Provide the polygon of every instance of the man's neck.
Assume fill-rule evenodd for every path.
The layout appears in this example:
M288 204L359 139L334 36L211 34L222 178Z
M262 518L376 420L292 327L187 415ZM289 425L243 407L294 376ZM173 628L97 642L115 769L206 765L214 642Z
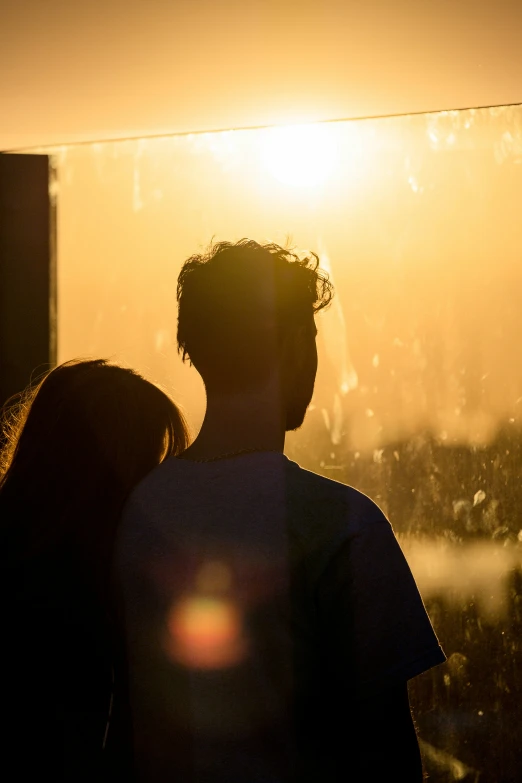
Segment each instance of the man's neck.
M204 460L251 450L260 451L278 451L283 452L285 439L285 428L278 396L269 387L262 390L238 394L207 394L207 409L201 429L196 439L183 455L187 459Z

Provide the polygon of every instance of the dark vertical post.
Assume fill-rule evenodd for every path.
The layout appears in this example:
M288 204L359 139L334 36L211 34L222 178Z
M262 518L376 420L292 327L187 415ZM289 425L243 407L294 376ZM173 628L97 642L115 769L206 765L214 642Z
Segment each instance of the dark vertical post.
M0 407L10 397L23 389L30 381L55 364L56 360L56 274L55 251L55 212L51 186L53 174L51 159L46 155L0 154Z

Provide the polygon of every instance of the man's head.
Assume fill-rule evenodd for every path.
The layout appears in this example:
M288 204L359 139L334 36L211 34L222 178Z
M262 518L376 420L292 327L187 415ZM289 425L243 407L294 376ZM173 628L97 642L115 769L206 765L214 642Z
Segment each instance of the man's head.
M318 257L313 253L304 257L274 244L261 245L251 240L244 239L234 244L223 241L210 247L206 253L190 257L183 266L178 279L178 348L184 361L189 359L202 376L208 393L241 393L261 388L270 379L278 377L287 430L300 427L312 396L317 366L315 313L327 306L333 295L333 290L326 274L318 268Z

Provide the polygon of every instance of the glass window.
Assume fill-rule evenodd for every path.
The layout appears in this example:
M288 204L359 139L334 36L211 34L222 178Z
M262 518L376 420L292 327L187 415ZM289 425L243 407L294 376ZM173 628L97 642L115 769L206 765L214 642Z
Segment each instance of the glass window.
M303 428L287 438L287 454L305 467L355 486L373 497L388 515L404 549L449 662L414 680L411 691L425 763L432 782L471 781L506 783L522 779L520 707L522 694L522 361L517 348L522 332L522 106L359 121L203 134L74 146L53 151L57 170L59 359L100 355L130 364L166 386L187 411L196 431L204 409L203 387L195 371L182 364L176 352L176 278L183 260L215 239L289 240L299 247L316 250L333 278L337 295L329 311L318 316L319 372L314 400Z

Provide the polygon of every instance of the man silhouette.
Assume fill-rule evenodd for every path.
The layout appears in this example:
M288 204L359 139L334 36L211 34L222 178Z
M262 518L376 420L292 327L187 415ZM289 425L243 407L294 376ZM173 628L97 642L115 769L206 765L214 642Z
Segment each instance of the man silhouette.
M317 367L315 313L327 306L334 292L314 253L304 258L276 245L243 240L235 244L222 242L185 262L178 279L178 344L184 360L189 359L203 378L207 396L206 416L196 440L179 458L168 458L134 490L124 511L117 551L117 568L124 599L136 768L138 781L193 781L199 783L265 783L398 780L405 783L423 780L419 748L408 702L407 681L444 660L414 581L387 519L371 500L352 488L302 469L283 455L286 431L300 427L312 397Z

